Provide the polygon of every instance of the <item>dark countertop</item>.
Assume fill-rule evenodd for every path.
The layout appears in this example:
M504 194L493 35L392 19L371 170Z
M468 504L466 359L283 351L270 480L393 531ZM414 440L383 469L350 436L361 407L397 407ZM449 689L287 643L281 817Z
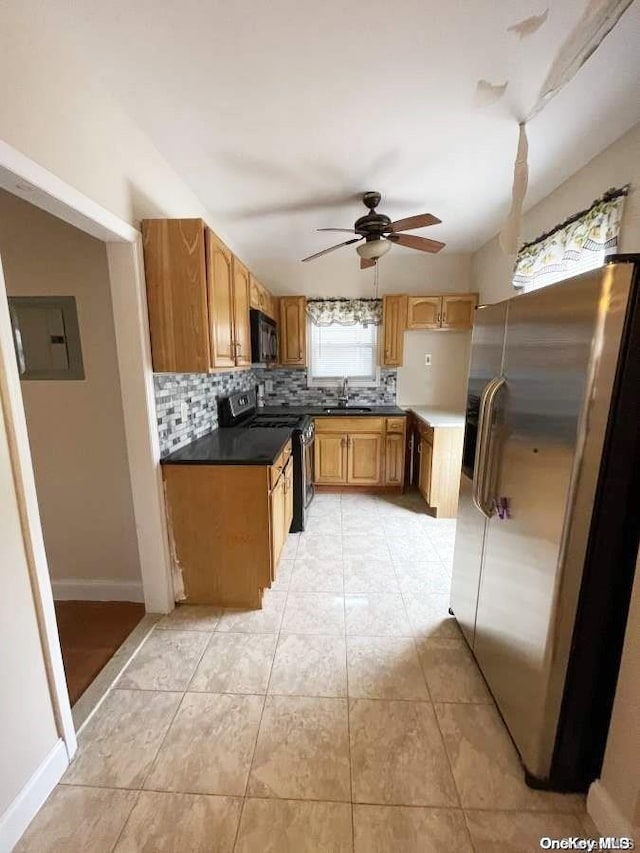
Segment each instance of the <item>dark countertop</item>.
M391 417L406 416L407 412L396 406L378 406L372 405L368 412L355 411L350 407L340 408L336 405L332 407L332 412L328 413L323 406L311 405L302 405L290 406L282 404L277 406L266 406L258 410L259 414L276 415L290 414L295 415L308 415L312 417L342 417L346 416L355 417ZM357 404L352 405L357 409Z
M192 442L188 445L172 453L161 460L161 465L186 464L231 465L262 465L266 466L274 464L292 434L289 428L273 428L249 429L240 427L218 429Z

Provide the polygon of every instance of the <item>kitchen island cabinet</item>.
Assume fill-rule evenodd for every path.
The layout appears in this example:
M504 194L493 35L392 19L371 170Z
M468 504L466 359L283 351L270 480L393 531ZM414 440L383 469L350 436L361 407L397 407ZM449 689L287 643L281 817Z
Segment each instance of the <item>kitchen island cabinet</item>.
M265 465L262 459L244 464L229 460L231 464L208 464L199 448L204 446L203 440L194 443L195 450L183 449L162 462L172 556L175 571L181 575L187 603L256 609L261 607L263 590L271 586L277 576L277 568L293 517L293 464L291 440L285 434L286 442L282 450L282 430L265 430L279 435L272 438L278 454ZM228 444L236 453L238 445L230 435ZM234 430L222 430L217 432L231 434Z

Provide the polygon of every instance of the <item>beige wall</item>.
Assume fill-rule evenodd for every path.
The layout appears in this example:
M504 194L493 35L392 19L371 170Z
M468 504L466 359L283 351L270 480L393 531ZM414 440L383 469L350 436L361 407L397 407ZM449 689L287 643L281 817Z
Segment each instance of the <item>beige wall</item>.
M574 213L586 207L609 188L631 183L631 190L626 200L619 246L620 253L640 252L640 124L638 124L574 175L538 204L526 213L523 220L522 242L534 239ZM479 290L481 302L492 303L512 296L511 275L513 268L513 258L504 256L495 237L471 257L471 278L474 290Z
M640 124L633 128L528 212L524 217L523 240L533 239L567 217L588 205L610 187L632 183L625 205L619 251L625 253L640 252ZM620 674L601 782L607 793L626 820L636 825L640 836L640 572L639 568L633 593L622 668ZM471 277L474 289L479 291L482 302L495 302L512 296L511 277L513 259L503 256L495 237L473 256L471 264Z
M2 569L2 594L0 598L0 754L2 758L0 776L0 818L36 769L58 740L31 590L3 412L0 404L0 565Z
M423 330L406 331L404 342L404 366L398 369L397 394L398 404L402 406L412 404L459 411L463 411L465 406L468 367L471 336L471 332L443 332ZM433 362L429 368L425 366L425 354L430 354Z
M640 558L636 568L636 578L625 638L625 645L621 666L606 752L601 777L601 782L623 816L636 829L636 842L640 843Z
M86 379L75 381L25 381L21 383L48 562L52 579L113 580L140 581L140 572L124 428L105 244L11 195L0 190L0 250L8 295L75 295Z
M47 32L38 17L18 3L3 4L0 32L0 138L108 210L132 224L146 216L206 216L207 212L196 196L161 156L151 141L93 74L76 56L72 46L64 42L65 32Z

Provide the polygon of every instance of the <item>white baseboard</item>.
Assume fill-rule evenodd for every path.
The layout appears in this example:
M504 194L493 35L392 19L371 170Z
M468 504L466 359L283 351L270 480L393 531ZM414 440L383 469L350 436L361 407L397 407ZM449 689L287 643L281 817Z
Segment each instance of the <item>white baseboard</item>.
M60 738L53 748L5 812L0 818L0 853L10 853L34 817L57 784L68 766L69 762L64 742Z
M629 837L634 838L638 832L619 810L600 780L596 780L590 786L587 798L587 811L601 835L608 837Z
M63 579L52 579L52 587L54 600L106 601L122 601L144 603L142 581L134 581L103 579L95 579L91 580L71 578Z

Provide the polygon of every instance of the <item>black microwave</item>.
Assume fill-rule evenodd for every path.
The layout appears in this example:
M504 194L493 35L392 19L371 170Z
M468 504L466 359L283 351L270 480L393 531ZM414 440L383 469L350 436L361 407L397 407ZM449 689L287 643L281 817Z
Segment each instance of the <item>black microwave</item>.
M264 313L255 309L250 309L251 342L251 359L253 364L270 364L278 361L278 340L276 323Z

